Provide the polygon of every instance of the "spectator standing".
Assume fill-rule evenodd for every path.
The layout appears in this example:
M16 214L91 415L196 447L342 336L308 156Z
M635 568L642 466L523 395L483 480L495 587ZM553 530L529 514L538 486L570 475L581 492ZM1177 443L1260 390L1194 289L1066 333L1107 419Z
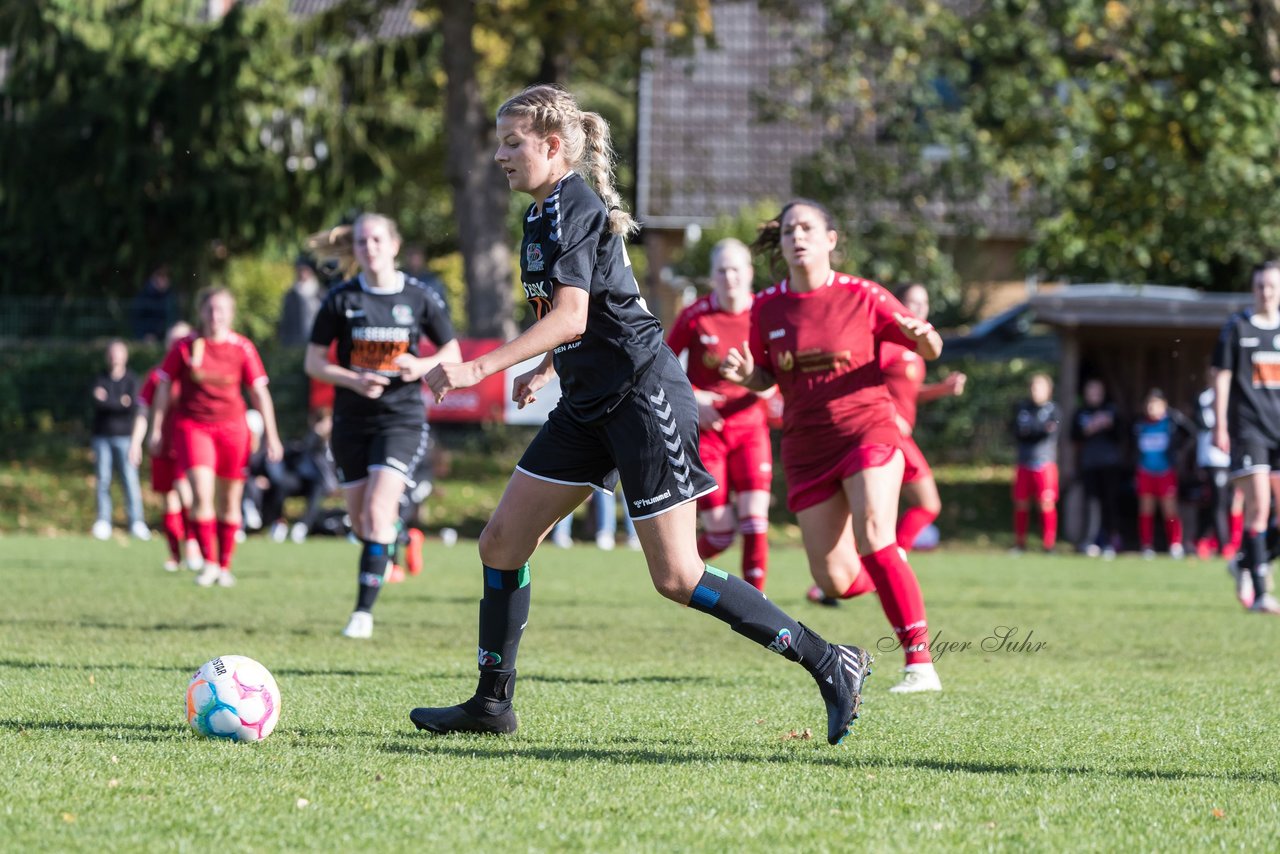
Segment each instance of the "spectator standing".
M1190 424L1182 414L1169 408L1161 389L1151 389L1144 400L1144 417L1138 420L1134 428L1138 456L1137 479L1139 539L1144 559L1154 558L1154 513L1158 503L1163 515L1170 556L1178 560L1184 556L1183 533L1178 503L1177 457L1183 441L1191 436Z
M1046 374L1036 373L1031 378L1028 399L1018 404L1012 428L1017 447L1017 464L1013 486L1015 553L1022 553L1026 548L1031 502L1035 499L1040 512L1042 547L1045 553L1050 553L1056 544L1057 528L1057 503L1059 495L1059 476L1057 462L1057 445L1060 423L1059 409L1052 399L1053 382Z
M1086 503L1086 530L1079 544L1079 550L1091 557L1101 556L1108 560L1115 558L1115 540L1117 531L1118 499L1122 475L1124 426L1114 404L1107 400L1106 388L1102 380L1094 378L1086 381L1083 390L1083 404L1073 416L1070 438L1078 444L1078 465Z
M178 310L176 293L173 293L169 267L162 264L154 269L148 277L142 289L134 298L131 308L131 324L135 339L146 341L157 341L162 340L166 332L177 319Z
M127 509L130 531L137 539L150 540L150 532L142 518L141 492L137 468L129 453L139 385L136 375L128 369L128 349L123 341L116 339L109 343L106 350L107 370L94 380L91 390L91 399L94 410L91 444L96 464L96 505L97 517L92 529L94 538L105 540L111 536L113 511L110 490L114 470L120 473Z
M1214 446L1213 435L1216 422L1215 411L1214 371L1210 369L1207 376L1208 386L1198 395L1196 416L1197 428L1196 462L1205 494L1200 503L1196 535L1198 557L1205 560L1211 555L1213 547L1205 534L1212 530L1219 554L1229 561L1238 551L1243 536L1243 495L1230 481L1231 455Z
M284 296L277 330L279 342L285 347L303 347L308 343L313 324L324 298L324 294L313 261L301 255L295 263L295 281Z

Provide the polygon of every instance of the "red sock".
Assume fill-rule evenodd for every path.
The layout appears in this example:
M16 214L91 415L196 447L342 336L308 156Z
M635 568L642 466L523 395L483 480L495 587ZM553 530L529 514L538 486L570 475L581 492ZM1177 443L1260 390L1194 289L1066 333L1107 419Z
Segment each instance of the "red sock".
M1052 550L1056 545L1058 522L1058 513L1055 505L1053 509L1041 511L1042 542L1045 550Z
M1165 518L1164 522L1166 535L1170 549L1177 545L1181 545L1183 537L1183 528L1182 521L1179 515L1176 514Z
M870 593L875 592L876 588L870 573L865 566L865 559L863 559L863 569L858 574L853 582L848 589L837 598L848 599Z
M1237 553L1240 549L1243 538L1243 513L1232 513L1230 516L1230 542L1228 546L1232 554Z
M163 518L163 527L169 547L171 558L174 562L180 562L183 556L181 551L185 541L186 526L181 511L166 513Z
M216 525L219 556L219 564L223 570L229 570L233 553L236 545L236 534L240 528L239 523L233 523L218 521Z
M923 598L916 575L895 543L861 559L863 567L870 576L878 592L882 608L905 652L906 665L930 663L932 659L928 646L928 628Z
M1028 528L1029 528L1029 511L1024 509L1014 509L1014 525L1015 543L1018 548L1025 548Z
M721 532L705 532L697 539L698 552L701 559L707 560L716 556L731 546L734 539L734 532L730 530Z
M1154 519L1153 515L1140 513L1138 517L1138 525L1140 546L1145 550L1153 547L1154 537Z
M202 520L198 519L194 521L195 537L199 545L203 558L206 563L216 562L217 532L217 523L215 519Z
M896 533L897 544L905 550L911 550L919 534L923 530L937 518L937 513L918 507L909 507L899 518Z
M767 519L762 517L746 517L739 522L743 538L742 570L744 579L760 590L764 590L768 567Z

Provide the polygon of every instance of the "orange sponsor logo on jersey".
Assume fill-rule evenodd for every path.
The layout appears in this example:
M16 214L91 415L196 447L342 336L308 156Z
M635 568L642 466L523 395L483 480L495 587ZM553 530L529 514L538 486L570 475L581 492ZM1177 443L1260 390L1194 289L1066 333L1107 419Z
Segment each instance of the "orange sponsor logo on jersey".
M842 370L848 367L851 363L850 351L827 352L815 349L798 352L796 358L799 370L804 373L821 372L832 372Z
M1280 389L1280 353L1270 352L1253 352L1252 357L1252 383L1255 388Z
M351 359L351 367L355 369L387 374L399 374L399 367L395 362L396 358L409 352L409 343L405 341L382 341L354 340L352 344Z

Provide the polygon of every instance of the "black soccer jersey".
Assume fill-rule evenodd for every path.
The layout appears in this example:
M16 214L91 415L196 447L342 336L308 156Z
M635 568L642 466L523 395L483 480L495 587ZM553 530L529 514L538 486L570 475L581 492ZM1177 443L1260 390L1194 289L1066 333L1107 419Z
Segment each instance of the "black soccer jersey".
M572 172L561 179L538 213L536 204L527 210L521 250L522 281L526 296L539 319L551 308L555 287L575 287L590 292L586 330L580 338L557 347L552 355L562 388L561 405L567 413L586 423L599 422L631 391L637 379L650 367L664 343L660 322L644 307L622 238L608 231L608 213L602 201L578 174Z
M1231 317L1223 328L1215 351L1213 364L1215 368L1232 371L1228 409L1228 428L1233 439L1254 436L1280 446L1280 328L1258 326L1250 310Z
M454 339L455 335L447 310L439 296L416 279L400 274L400 282L393 288L372 289L367 286L362 275L336 286L328 295L317 315L310 340L313 345L326 346L337 339L337 364L358 372L373 372L387 377L391 380L379 398L369 399L338 385L335 395L335 417L347 419L389 418L398 421L421 422L425 414L419 382L407 383L399 379L395 358L403 354L420 355L420 341L423 335L438 347Z

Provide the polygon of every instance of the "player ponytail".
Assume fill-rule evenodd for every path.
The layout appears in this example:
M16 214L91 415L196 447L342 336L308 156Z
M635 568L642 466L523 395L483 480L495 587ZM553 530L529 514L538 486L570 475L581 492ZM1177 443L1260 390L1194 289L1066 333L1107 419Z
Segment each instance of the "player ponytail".
M587 178L607 208L610 233L625 237L637 231L640 226L625 209L623 201L614 184L614 157L608 122L597 113L582 111L571 93L558 86L541 84L527 88L506 101L498 110L498 118L507 115L528 118L535 134L545 138L554 135L560 138L566 164L572 169L582 168Z
M826 206L811 199L800 197L788 201L777 215L759 226L757 236L751 245L751 249L763 255L768 261L771 271L775 274L779 274L787 268L782 254L781 243L782 232L781 223L790 209L799 206L808 207L818 212L822 216L829 231L838 231L835 218Z

